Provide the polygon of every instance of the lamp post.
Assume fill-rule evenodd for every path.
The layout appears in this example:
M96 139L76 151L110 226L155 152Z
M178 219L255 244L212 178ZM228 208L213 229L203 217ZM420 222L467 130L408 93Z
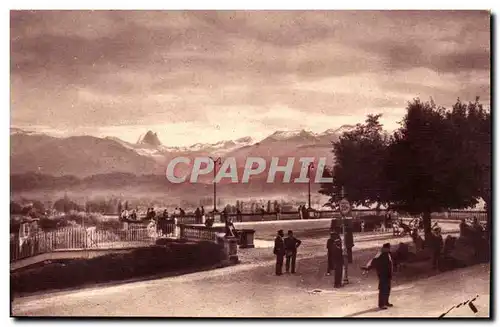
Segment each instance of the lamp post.
M350 213L351 207L349 202L344 196L344 188L342 187L341 191L341 195L342 199L340 202L339 206L339 210L341 215L342 220L343 246L344 266L343 264L344 270L344 276L343 280L344 284L349 284L348 275L348 257L346 237L347 232L346 229L346 215Z
M211 157L209 157L212 161L214 164L214 178L213 182L214 192L214 210L213 208L214 216L217 209L216 208L216 180L217 168L216 170L217 164L221 164L221 159L220 157L215 159Z
M311 184L310 173L312 167L314 170L314 164L312 161L308 166L308 209L311 209Z

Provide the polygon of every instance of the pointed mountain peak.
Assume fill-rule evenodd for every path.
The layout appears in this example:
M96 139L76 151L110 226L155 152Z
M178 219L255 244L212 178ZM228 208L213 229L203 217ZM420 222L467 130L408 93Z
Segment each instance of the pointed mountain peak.
M159 146L162 145L157 135L157 133L153 133L152 131L148 131L144 136L139 139L138 144L145 145L155 146Z

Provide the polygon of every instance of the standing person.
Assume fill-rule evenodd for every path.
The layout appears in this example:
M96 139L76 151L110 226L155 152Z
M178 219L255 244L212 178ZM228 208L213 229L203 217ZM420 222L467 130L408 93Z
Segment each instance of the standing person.
M290 263L291 265L291 274L295 274L296 261L297 249L301 244L301 240L298 239L293 236L293 231L289 229L287 238L284 239L285 250L286 260L286 273L290 273Z
M330 275L330 272L333 268L334 272L334 288L339 288L342 286L343 260L342 245L342 241L338 233L334 232L330 234L330 238L327 242L328 256L328 268L327 275Z
M228 219L225 220L225 237L236 237L236 230L232 221L229 217Z
M276 204L276 210L277 220L280 220L281 216L281 208L279 204Z
M441 252L444 244L442 236L440 227L435 227L432 232L431 240L432 258L432 265L433 269L438 269L439 267Z
M242 213L239 207L238 207L236 211L236 215L237 219L238 222L242 222Z
M326 245L327 251L327 256L328 262L327 271L326 275L330 275L332 270L334 269L334 260L335 258L333 254L334 254L334 244L336 239L340 238L339 234L333 230L333 231L330 232L330 237L327 241L327 247Z
M303 219L303 216L302 205L299 205L298 210L299 215L299 219Z
M465 219L461 219L461 222L459 226L460 230L460 237L465 237L467 234L467 227L468 227L466 222Z
M389 301L391 285L393 266L392 258L390 252L390 243L385 243L382 247L381 251L372 259L369 262L366 267L363 267L363 269L368 270L374 268L376 269L379 281L379 286L378 307L383 310L393 306Z
M302 211L302 215L303 219L309 219L308 211L305 205L303 205L301 209Z
M197 224L203 223L202 222L202 218L201 211L199 207L197 207L195 211L195 219Z
M129 217L128 212L125 208L122 212L121 216L123 220L127 220Z
M262 205L261 210L261 219L264 220L265 210L264 205Z
M390 212L388 212L385 217L385 225L387 229L391 228L392 226L392 216Z
M279 230L275 239L275 243L273 252L276 256L276 268L275 272L277 276L281 276L282 274L283 262L285 254L285 248L284 239L283 241L284 234L283 230Z
M225 207L222 212L222 217L225 223L226 222L228 221L228 211L226 207Z

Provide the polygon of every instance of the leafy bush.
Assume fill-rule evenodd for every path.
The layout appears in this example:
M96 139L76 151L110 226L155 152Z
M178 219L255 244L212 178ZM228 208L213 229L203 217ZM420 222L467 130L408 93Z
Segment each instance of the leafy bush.
M81 206L76 203L72 201L67 197L66 197L59 199L55 202L53 206L57 211L61 212L68 213L71 211L80 211L82 210Z
M11 201L10 204L10 213L13 214L21 214L23 209L21 205L14 201Z

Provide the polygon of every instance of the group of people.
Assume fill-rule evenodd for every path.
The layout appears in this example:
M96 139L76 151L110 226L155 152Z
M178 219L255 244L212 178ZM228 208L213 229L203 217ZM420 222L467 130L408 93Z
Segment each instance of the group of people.
M332 221L332 230L326 244L328 264L326 274L330 276L333 271L334 277L334 288L338 288L342 287L342 278L345 264L345 260L352 264L352 247L354 246L352 229L347 225L344 234L345 239L343 243L342 241L339 228ZM379 280L379 309L386 309L392 306L389 302L393 265L390 250L390 243L385 243L379 253L363 268L366 272L371 269L376 269ZM279 276L283 275L283 264L285 260L285 272L295 274L296 268L297 251L302 242L294 236L293 231L289 230L286 238L283 230L278 230L275 240L273 252L276 257L275 274ZM346 244L346 251L342 248Z
M130 213L127 209L123 209L121 213L120 214L120 218L123 220L137 220L138 218L137 212L136 209L133 209Z
M310 214L311 210L310 210L305 206L307 205L299 205L298 210L299 218L302 219L310 219Z
M224 208L221 214L222 221L226 222L227 221L230 219L228 210L226 209L228 208ZM242 216L242 211L239 209L241 208L236 208L236 220L237 222L241 222L243 221Z
M275 239L274 248L273 252L276 256L276 268L275 272L277 276L281 276L283 273L283 262L286 257L286 273L296 274L296 262L297 250L302 242L293 235L293 231L289 230L285 239L283 230L279 230Z

